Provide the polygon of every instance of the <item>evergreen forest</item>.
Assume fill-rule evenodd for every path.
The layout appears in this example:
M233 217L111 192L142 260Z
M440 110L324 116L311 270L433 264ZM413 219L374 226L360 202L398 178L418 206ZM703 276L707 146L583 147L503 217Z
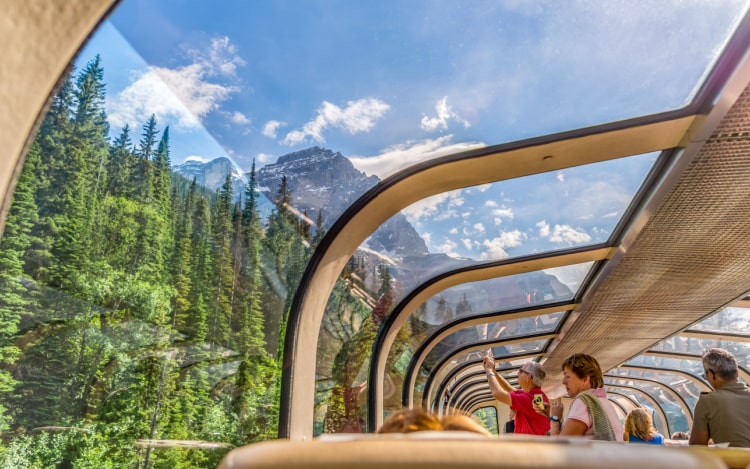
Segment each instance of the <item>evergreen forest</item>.
M264 221L259 217L254 165L238 202L230 175L218 191L212 193L171 171L169 126L161 130L153 115L137 133L126 125L112 142L104 108L106 88L101 60L98 56L79 71L74 71L60 86L27 153L0 245L0 467L169 467L215 467L228 449L245 443L278 437L279 359L284 332L284 318L311 251L324 233L300 222L285 209L290 198L282 186L273 211Z
M277 438L281 371L286 319L306 264L326 233L321 210L314 224L290 210L292 197L283 176L270 213L262 219L254 163L242 188L236 188L229 173L220 188L213 192L171 170L169 125L161 129L153 114L137 131L127 126L111 135L105 109L106 88L102 59L98 56L62 81L34 138L30 142L0 242L0 467L47 468L214 468L229 449L248 443ZM358 254L351 258L331 293L320 331L313 433L366 432L366 378L372 346L379 328L391 310L396 293L389 265ZM410 357L409 343L425 335L426 325L413 317L401 330L391 353ZM403 360L388 365L395 383L403 377Z

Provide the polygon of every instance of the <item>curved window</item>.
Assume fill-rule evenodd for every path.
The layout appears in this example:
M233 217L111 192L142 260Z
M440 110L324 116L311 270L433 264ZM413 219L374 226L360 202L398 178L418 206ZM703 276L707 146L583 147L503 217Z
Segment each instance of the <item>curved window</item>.
M426 388L425 393L429 393L427 397L432 397L438 386L452 370L464 364L477 363L480 369L483 355L483 350L472 350L452 356L432 372L430 384L432 385ZM549 342L549 340L536 340L492 347L493 352L496 357L496 362L500 367L509 366L520 366L512 355L524 355L542 351ZM386 400L384 408L397 408L401 407L400 395L398 400ZM431 398L429 403L433 402Z
M692 326L689 330L695 330L718 333L746 334L750 329L750 308L729 307L722 310L708 318Z
M654 425L663 435L667 436L676 431L689 431L691 420L688 419L685 413L691 410L683 407L674 396L666 392L661 385L645 382L639 382L610 378L605 379L606 385L615 386L620 392L627 393L629 388L635 388L646 393L654 400L646 406L651 410ZM666 417L666 423L662 417L662 412ZM654 411L658 406L659 412Z
M675 352L696 355L699 359L707 349L714 348L723 348L731 352L737 359L738 365L747 369L750 364L749 356L750 354L750 343L733 340L726 340L719 338L713 338L709 336L703 337L686 337L677 335L654 346L651 350L662 352Z
M420 402L425 383L432 369L445 353L449 353L462 345L486 341L510 339L532 334L547 333L555 331L564 315L564 311L550 314L495 322L464 328L451 334L437 344L426 356L416 376L414 394L414 402Z
M662 383L678 394L682 398L689 408L688 412L692 412L700 394L703 390L697 385L697 378L691 379L685 375L663 371L657 371L634 368L624 368L620 367L609 371L607 375L616 375L638 379L642 379Z
M280 387L287 326L297 290L316 250L330 241L326 234L363 194L376 195L398 171L414 172L437 161L524 139L529 147L543 136L677 110L691 103L745 10L743 1L661 3L633 9L628 3L540 4L499 3L472 9L453 1L373 2L314 0L307 2L200 2L123 0L92 37L58 87L29 147L0 243L0 460L10 467L214 467L229 448L279 436ZM427 280L460 267L522 256L545 257L559 251L612 242L650 172L663 162L653 152L513 179L444 193L408 206L370 235L337 278L321 324L299 334L321 333L315 354L315 401L304 418L314 422L313 434L364 431L371 347L381 324L395 305ZM404 374L420 341L453 318L573 301L595 264L585 262L455 286L426 301L401 330L388 358L384 382L385 410L401 407ZM481 366L481 349L455 348L460 341L490 340L500 368L513 377L513 368L545 351L565 312L470 327L445 339L419 370L416 396L434 405ZM690 353L714 343L727 345L747 364L746 346L677 336L662 348ZM496 433L497 416L488 406L474 413ZM720 327L737 328L739 313L729 312ZM645 356L631 362L646 364L663 359ZM693 370L700 362L673 360ZM662 149L652 144L631 152Z

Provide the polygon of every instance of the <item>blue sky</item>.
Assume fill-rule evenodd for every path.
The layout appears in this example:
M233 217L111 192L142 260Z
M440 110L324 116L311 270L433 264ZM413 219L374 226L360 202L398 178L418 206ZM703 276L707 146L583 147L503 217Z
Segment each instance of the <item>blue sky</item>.
M114 133L128 122L136 140L148 116L154 112L160 129L170 125L173 164L191 158L231 157L241 169L248 170L254 158L260 167L290 152L317 145L341 152L365 172L383 177L414 162L464 149L527 138L679 107L686 104L744 7L737 1L524 1L360 1L344 0L272 1L124 0L87 46L77 62L86 62L98 52L102 57L108 94L107 111ZM623 211L651 156L625 171L621 167L559 172L528 184L468 189L422 201L404 211L434 252L477 258L593 242ZM557 199L553 209L544 206L542 194L554 194ZM602 199L595 209L582 198ZM606 179L628 173L633 180Z

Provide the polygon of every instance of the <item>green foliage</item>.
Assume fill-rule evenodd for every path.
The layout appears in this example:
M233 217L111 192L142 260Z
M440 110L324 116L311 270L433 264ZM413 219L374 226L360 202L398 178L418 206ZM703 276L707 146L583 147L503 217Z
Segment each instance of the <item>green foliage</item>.
M64 81L28 153L0 244L0 430L7 436L0 450L0 467L214 467L227 450L155 448L137 442L156 439L225 442L236 445L277 436L280 367L266 339L277 331L269 331L268 317L276 324L285 320L277 310L286 310L310 254L307 229L287 210L290 194L285 190L267 228L259 217L254 169L241 206L234 206L231 177L213 196L195 184L171 173L169 126L160 135L153 115L143 126L139 142L134 147L128 125L111 144L107 140L104 71L98 56L73 77Z

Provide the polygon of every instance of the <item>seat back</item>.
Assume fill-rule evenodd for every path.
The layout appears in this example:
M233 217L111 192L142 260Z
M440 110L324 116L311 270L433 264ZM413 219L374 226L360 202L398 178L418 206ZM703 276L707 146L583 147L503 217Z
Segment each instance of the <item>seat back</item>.
M463 432L417 432L408 434L360 435L355 437L323 438L307 441L278 440L253 444L238 448L227 454L220 465L219 469L280 469L284 468L317 469L456 469L460 468L483 469L537 468L554 469L623 469L627 468L648 469L659 469L671 467L683 469L705 469L726 467L718 456L685 448L658 447L649 445L639 445L636 451L633 444L597 442L579 439L574 440L539 438L494 438Z

